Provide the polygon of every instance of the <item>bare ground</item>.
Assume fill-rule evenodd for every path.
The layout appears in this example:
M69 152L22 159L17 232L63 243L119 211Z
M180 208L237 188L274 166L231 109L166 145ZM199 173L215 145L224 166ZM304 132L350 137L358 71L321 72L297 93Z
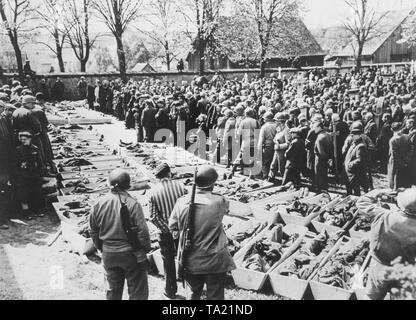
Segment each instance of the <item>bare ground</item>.
M26 299L31 300L101 300L105 298L105 286L102 266L99 260L82 257L70 251L69 245L60 238L49 248L47 244L59 228L59 224L52 223L49 216L28 222L24 225L10 222L10 230L0 230L0 300ZM233 300L239 299L244 300L271 300L279 298L269 294L261 294L232 288L232 282L226 292L226 299ZM149 299L156 300L163 300L164 278L149 274ZM63 273L63 288L55 280L61 269ZM186 294L179 284L179 294L183 296ZM129 298L125 292L124 299Z

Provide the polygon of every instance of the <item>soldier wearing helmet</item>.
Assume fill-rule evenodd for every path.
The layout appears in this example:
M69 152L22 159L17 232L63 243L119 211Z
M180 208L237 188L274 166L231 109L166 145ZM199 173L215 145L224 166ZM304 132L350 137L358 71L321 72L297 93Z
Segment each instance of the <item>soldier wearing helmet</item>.
M124 282L127 280L128 289L130 300L148 300L147 259L146 255L151 249L150 236L141 205L127 192L130 187L130 177L129 173L121 169L116 169L109 174L109 183L111 190L108 194L100 198L93 206L91 211L89 223L90 227L90 234L96 248L102 252L102 259L105 271L108 287L106 295L108 300L122 300ZM129 229L121 219L122 210L126 210L128 214L130 227ZM128 228L136 238L138 245L132 243L126 232Z
M395 196L397 193L392 194L392 190L375 190L360 198L357 202L358 211L373 220L370 237L371 262L369 268L366 292L369 299L376 300L383 300L394 284L391 280L386 280L385 273L395 259L400 257L403 262L413 264L416 258L416 189L407 189L397 195L397 209L391 209L379 206L379 201L385 197Z
M274 138L277 133L277 126L274 120L273 113L267 112L262 116L265 122L261 128L260 131L258 145L258 150L262 150L262 179L268 179L273 158L274 154Z
M269 181L274 182L277 174L280 174L281 177L283 177L285 170L286 160L284 155L290 144L291 140L290 130L285 124L287 117L284 113L277 113L274 118L277 128L277 132L274 138L274 155L271 166L269 176Z
M214 168L210 166L201 166L198 170L196 181L197 191L195 197L195 210L193 218L193 226L191 232L191 240L192 246L187 255L185 266L185 279L187 290L187 298L193 300L200 300L204 285L207 284L207 300L224 300L224 289L227 273L235 268L234 262L228 250L227 243L228 241L224 231L222 222L223 218L229 211L229 201L223 196L214 192L214 187L219 175ZM169 223L169 227L175 238L179 238L183 236L185 220L188 212L190 200L190 195L186 195L178 200L173 210Z

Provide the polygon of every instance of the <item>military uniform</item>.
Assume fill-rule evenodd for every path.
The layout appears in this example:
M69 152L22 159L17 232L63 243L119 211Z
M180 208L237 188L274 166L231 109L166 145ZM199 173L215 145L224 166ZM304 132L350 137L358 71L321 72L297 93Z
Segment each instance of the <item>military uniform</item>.
M319 132L316 140L314 149L315 157L315 183L318 193L324 190L328 190L328 160L332 158L332 152L333 148L332 146L331 135L324 131Z
M190 297L193 300L200 300L204 284L207 283L207 300L224 300L224 287L227 272L235 269L235 264L228 250L227 244L228 240L223 228L222 220L229 210L229 201L221 195L208 191L199 190L196 194L195 201L196 207L193 220L192 236L191 240L192 246L187 255L185 266L185 280L192 293ZM183 235L185 221L188 212L190 200L190 194L179 199L174 208L169 221L169 228L173 234L180 232L180 240Z
M259 144L258 149L262 151L262 176L265 180L269 177L270 169L272 162L274 154L274 138L277 133L277 128L276 124L272 121L267 121L261 128L259 138Z
M347 176L347 194L349 195L353 194L360 197L360 188L362 185L366 191L368 188L368 183L366 175L366 147L364 143L360 141L358 144L354 143L351 145L346 155L345 162L345 168Z
M361 214L374 218L371 230L370 239L370 246L372 259L368 270L369 278L367 284L367 294L370 299L377 300L382 300L393 286L394 283L385 279L384 274L386 269L396 258L401 257L405 262L414 263L416 256L416 215L403 208L396 210L387 210L379 206L377 197L385 191L381 190L375 190L357 200L357 207ZM408 190L409 194L414 191Z
M390 187L391 189L396 190L403 187L408 187L408 181L409 167L413 153L413 146L408 136L400 134L393 137L390 141L390 148L388 170L388 175Z
M119 191L113 190L107 195L99 199L92 207L90 217L90 235L96 247L102 251L103 263L106 274L106 278L108 286L107 295L107 300L121 300L123 292L124 282L127 280L129 295L131 300L148 300L147 260L146 253L150 251L151 247L150 236L141 205L130 195L125 191ZM134 251L128 239L123 227L120 215L121 201L125 204L129 213L131 225L137 230L137 238L141 247L139 251Z
M293 182L296 187L300 187L301 179L301 172L303 172L305 167L306 159L305 142L300 137L296 137L296 138L292 140L288 149L285 154L286 162L286 167L284 175L282 184L285 185L289 182Z

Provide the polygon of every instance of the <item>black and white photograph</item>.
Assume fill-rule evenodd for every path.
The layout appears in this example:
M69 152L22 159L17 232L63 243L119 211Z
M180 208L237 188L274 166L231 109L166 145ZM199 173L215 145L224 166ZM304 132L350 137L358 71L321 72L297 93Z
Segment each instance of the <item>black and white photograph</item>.
M155 319L189 319L212 316L255 318L270 307L269 313L290 301L416 300L416 0L0 0L0 304L26 300L49 301L142 300L135 306Z

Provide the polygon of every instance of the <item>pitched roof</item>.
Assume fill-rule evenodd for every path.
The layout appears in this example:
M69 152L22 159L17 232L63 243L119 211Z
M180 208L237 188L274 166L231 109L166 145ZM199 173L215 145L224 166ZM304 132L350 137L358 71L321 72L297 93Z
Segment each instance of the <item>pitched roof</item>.
M137 63L131 71L132 72L142 72L146 71L151 72L156 72L156 70L148 63Z
M365 44L363 51L363 56L370 56L374 54L390 37L395 30L402 25L405 20L407 19L414 9L407 9L405 10L391 11L386 13L386 15L383 19L380 24L380 35L372 39ZM334 55L342 57L352 57L355 55L352 45L348 45Z

